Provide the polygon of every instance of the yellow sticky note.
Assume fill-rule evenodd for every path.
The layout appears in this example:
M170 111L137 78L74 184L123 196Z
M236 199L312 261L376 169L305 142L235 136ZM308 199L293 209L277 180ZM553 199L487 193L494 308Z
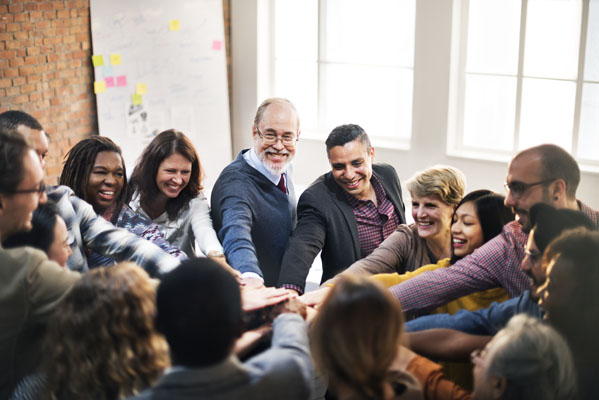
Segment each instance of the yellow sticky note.
M104 64L103 56L101 55L93 55L92 58L92 62L94 67L103 66Z
M117 53L113 54L110 54L110 59L111 65L115 66L116 65L121 65L122 61L121 60L121 55Z
M136 94L141 95L146 94L147 90L147 85L144 83L140 83L136 84Z
M106 85L105 81L95 81L94 84L94 91L97 95L97 93L102 93L106 91Z
M141 105L142 103L142 95L138 94L133 94L131 98L132 100L132 104L135 105Z
M172 31L179 31L180 29L180 22L178 19L174 19L169 21L169 30Z

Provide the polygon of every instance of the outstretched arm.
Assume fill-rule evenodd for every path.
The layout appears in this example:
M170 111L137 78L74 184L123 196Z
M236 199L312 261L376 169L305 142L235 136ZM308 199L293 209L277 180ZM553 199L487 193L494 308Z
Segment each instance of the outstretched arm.
M482 348L492 339L492 336L483 336L473 335L450 329L431 329L429 330L406 333L410 348L417 353L423 356L437 360L450 361L467 361L474 350Z

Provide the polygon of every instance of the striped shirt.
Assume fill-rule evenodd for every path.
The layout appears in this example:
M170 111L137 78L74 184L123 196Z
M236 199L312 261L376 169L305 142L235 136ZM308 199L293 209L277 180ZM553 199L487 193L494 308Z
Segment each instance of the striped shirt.
M530 288L529 280L519 267L525 255L525 247L529 235L523 231L519 223L513 221L504 226L502 233L489 241L469 255L463 258L450 267L425 273L390 288L391 293L398 299L406 315L416 315L430 312L435 308L456 299L475 292L491 289L497 287L504 287L511 297L518 296ZM589 217L599 227L599 213L579 201L580 211Z
M69 269L85 273L89 268L85 255L87 248L118 261L133 261L142 267L153 277L159 276L175 268L179 263L178 259L168 254L152 243L135 235L124 229L116 227L96 214L91 205L77 197L69 187L63 186L55 186L48 189L47 194L49 199L55 202L60 215L64 220L67 226L69 243L73 253L66 262Z

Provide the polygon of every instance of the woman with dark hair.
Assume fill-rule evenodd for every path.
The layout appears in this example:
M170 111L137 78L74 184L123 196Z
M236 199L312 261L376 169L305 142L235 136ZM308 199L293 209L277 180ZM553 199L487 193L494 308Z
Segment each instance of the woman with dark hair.
M224 264L223 250L212 225L209 206L201 184L203 172L196 150L190 140L181 132L172 129L159 133L144 150L137 162L131 178L130 185L134 194L130 205L136 212L158 224L167 239L186 253L190 257L201 254L211 257Z
M125 399L152 385L169 364L168 347L163 337L156 332L154 326L155 308L155 284L144 270L132 263L125 262L110 268L95 269L82 276L58 307L50 322L45 343L44 362L40 373L28 377L19 385L13 394L14 399L42 398L63 399Z
M381 281L385 286L390 287L425 272L440 268L447 267L469 254L502 232L503 226L514 219L514 213L504 205L504 197L488 190L476 190L466 195L458 204L453 215L453 222L451 226L451 258L445 258L437 263L424 266L414 271L403 274L382 274L374 275L373 279ZM487 307L495 301L500 302L508 299L509 297L506 291L500 287L482 292L478 292L453 301L436 309L435 313L448 313L453 314L461 309L476 310Z
M79 141L65 156L65 163L61 174L59 183L70 187L78 197L91 204L97 214L118 227L123 228L155 244L171 255L183 259L187 258L183 252L166 241L158 226L148 219L137 214L126 204L129 198L126 171L120 147L107 137L95 135ZM114 264L114 260L96 253L92 253L87 256L90 267L94 267Z
M39 204L32 214L32 229L25 232L20 232L10 236L1 243L4 248L9 248L27 246L33 247L41 250L45 252L50 260L53 260L63 267L66 267L67 260L72 253L68 240L68 234L66 225L64 221L58 213L56 206L53 202L49 201L43 204Z

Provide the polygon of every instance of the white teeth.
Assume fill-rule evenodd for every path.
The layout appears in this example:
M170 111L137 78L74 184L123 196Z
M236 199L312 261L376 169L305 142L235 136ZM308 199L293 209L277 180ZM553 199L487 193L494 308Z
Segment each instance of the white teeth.
M430 222L419 221L418 224L421 226L429 226L433 224Z
M100 191L100 193L107 195L114 195L114 191Z
M454 238L453 241L453 243L460 244L466 243L466 240Z

